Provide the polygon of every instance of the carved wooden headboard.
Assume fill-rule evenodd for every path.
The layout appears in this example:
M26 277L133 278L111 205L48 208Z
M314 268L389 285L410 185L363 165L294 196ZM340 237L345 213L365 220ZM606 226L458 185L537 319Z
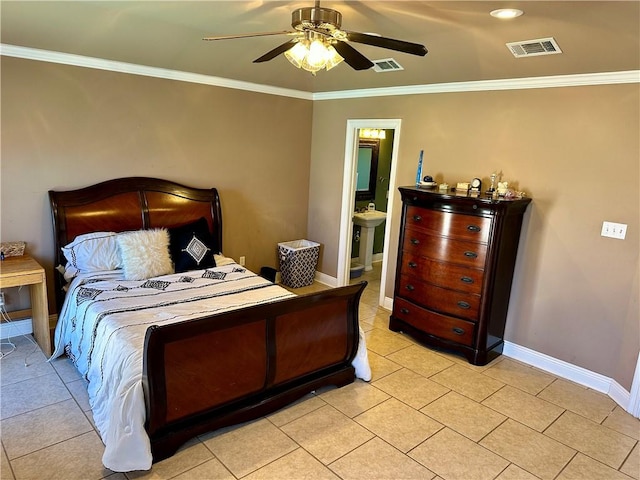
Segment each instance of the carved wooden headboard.
M108 231L121 232L152 228L181 226L201 218L206 218L214 238L214 251L222 252L222 222L219 196L216 188L206 189L192 188L166 180L144 177L127 177L107 181L80 189L64 191L48 191L53 219L55 255L56 265L64 265L65 260L60 248L70 243L77 235L99 231ZM64 296L62 288L64 281L60 275L56 275L55 282L57 309L61 309Z

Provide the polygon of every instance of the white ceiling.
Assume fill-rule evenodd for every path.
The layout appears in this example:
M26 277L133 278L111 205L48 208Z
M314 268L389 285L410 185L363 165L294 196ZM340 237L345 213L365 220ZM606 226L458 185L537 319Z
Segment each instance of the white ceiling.
M286 30L290 30L291 14L296 8L313 6L313 0L298 1L1 1L1 44L34 48L213 76L308 92L321 92L397 86L640 70L640 1L322 1L321 6L342 12L344 30L372 33L425 45L429 52L424 58L360 44L351 44L371 60L393 58L404 67L404 71L385 73L353 70L344 63L328 72L320 72L315 76L291 66L282 55L266 63L254 64L253 60L290 38L283 35L207 42L201 40L203 36ZM554 36L563 54L516 59L504 45L508 42L537 39ZM524 9L525 15L509 21L495 19L488 14L492 9L508 7Z

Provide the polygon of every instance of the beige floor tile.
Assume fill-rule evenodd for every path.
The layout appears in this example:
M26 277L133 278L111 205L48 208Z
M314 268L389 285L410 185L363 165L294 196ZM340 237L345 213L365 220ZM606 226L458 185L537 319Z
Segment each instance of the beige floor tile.
M22 456L93 430L92 426L74 400L70 399L65 401L21 414L2 421L2 431L3 441L9 460Z
M371 324L375 327L383 330L388 329L390 312L387 311L379 307L375 315L367 320Z
M394 448L378 438L374 438L330 465L333 470L344 480L373 480L377 479L384 480L394 479L413 480L428 480L433 478L435 474L417 462L402 454Z
M628 457L623 465L619 470L624 473L637 480L640 479L640 443L637 443L631 453Z
M252 422L230 428L217 431L200 437L203 442L227 468L239 478L260 468L294 450L299 446L265 418Z
M637 440L640 440L640 419L634 417L618 405L614 409L601 424L607 427L629 436Z
M339 477L334 474L329 468L325 466L302 448L299 448L264 467L243 478L243 480L281 480L285 479L292 480L339 480Z
M551 384L538 394L538 397L548 401L596 422L600 423L612 412L616 405L612 399L603 394L566 380L558 379Z
M375 327L365 334L368 349L380 355L385 356L403 349L411 345L412 344L401 336L391 331L377 328Z
M374 386L414 408L419 409L435 400L451 390L422 376L403 367L402 369L390 374L383 378L372 383Z
M103 467L101 462L104 446L96 432L92 431L69 440L48 447L25 456L16 459L11 462L16 479L41 479L45 470L47 480L87 480L100 479L112 473Z
M356 381L341 388L337 388L329 390L321 394L320 398L340 411L349 417L352 418L383 402L389 398L389 395L369 383L357 379Z
M502 358L504 359L484 371L484 374L489 376L504 383L512 386L531 394L536 395L553 382L556 378L554 376L532 367L508 358Z
M542 432L562 414L565 410L555 405L516 388L507 385L483 401L482 404L490 408L524 424L537 431Z
M185 473L200 465L214 458L210 450L207 449L199 439L195 438L185 444L172 456L159 462L153 464L151 469L147 471L143 471L127 472L127 477L131 480L168 480Z
M566 465L575 454L574 450L513 420L508 419L483 439L479 443L499 455L507 459L527 471L545 480L554 478Z
M72 381L66 384L67 387L71 394L78 404L83 411L88 412L91 410L87 388L87 382L82 379L77 379L79 380Z
M577 414L567 411L545 431L545 435L573 448L617 470L622 464L636 444L636 440L594 422Z
M629 480L628 476L578 452L578 453L556 479L557 480Z
M361 426L331 406L327 406L308 414L282 427L283 431L297 443L326 465L332 462L371 439L373 435Z
M387 356L388 359L417 373L426 377L430 377L435 374L455 364L454 363L424 347L413 343L412 345L406 348Z
M510 464L501 474L497 476L495 480L538 480L538 477L532 474L513 464Z
M373 325L373 320L378 312L377 306L368 304L361 299L358 310L358 316L360 321L364 321L369 323Z
M444 428L410 452L409 456L440 476L448 480L476 480L493 479L508 466L508 461L448 428Z
M423 413L472 440L477 442L500 424L505 421L507 417L493 410L467 398L455 392L450 392L420 410Z
M71 361L66 355L64 355L51 361L50 363L64 382L67 383L81 379L81 375Z
M368 351L368 356L370 367L372 371L372 383L402 368L402 366L386 358L371 351Z
M22 338L13 340L17 348L15 351L3 357L0 363L0 385L4 387L6 385L13 384L45 375L53 374L55 371L39 348L34 351L34 345ZM2 351L6 353L7 351L3 345Z
M459 365L453 365L453 366L434 375L430 379L467 397L480 402L503 387L503 383Z
M0 467L0 477L3 480L15 480L15 478L5 451L3 447L1 450Z
M487 364L482 366L470 364L466 356L458 352L438 348L434 346L426 346L424 347L451 361L456 364L463 366L472 370L479 373L484 371L502 360L504 357L500 355Z
M318 396L314 394L309 394L291 405L283 408L272 414L266 417L275 425L279 427L322 407L328 404Z
M397 400L392 398L385 402L358 416L354 420L402 452L407 452L441 429L443 425Z
M52 373L45 375L2 386L2 390L0 410L0 419L4 419L71 398L71 395L56 373L51 369Z
M211 458L211 459L188 470L172 478L172 480L234 480L237 478L229 472L219 460L215 458Z

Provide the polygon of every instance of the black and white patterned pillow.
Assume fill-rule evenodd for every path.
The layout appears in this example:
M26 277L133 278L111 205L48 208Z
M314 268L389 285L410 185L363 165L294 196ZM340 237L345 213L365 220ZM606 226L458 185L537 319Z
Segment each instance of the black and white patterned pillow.
M202 218L192 223L182 226L169 229L170 243L170 254L175 268L175 272L179 273L191 270L211 268L216 266L213 253L214 240L209 230L208 224L205 218Z

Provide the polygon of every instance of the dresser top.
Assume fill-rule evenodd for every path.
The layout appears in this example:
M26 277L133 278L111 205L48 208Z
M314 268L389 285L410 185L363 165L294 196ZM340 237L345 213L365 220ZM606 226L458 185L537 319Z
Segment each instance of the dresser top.
M524 212L531 201L529 197L506 199L489 197L482 193L476 194L457 194L454 190L441 191L436 188L429 188L413 186L399 187L403 202L411 204L421 205L436 208L442 208L445 210L457 210L463 213L468 211L468 213L478 214L482 212L501 211L513 213L520 212Z

